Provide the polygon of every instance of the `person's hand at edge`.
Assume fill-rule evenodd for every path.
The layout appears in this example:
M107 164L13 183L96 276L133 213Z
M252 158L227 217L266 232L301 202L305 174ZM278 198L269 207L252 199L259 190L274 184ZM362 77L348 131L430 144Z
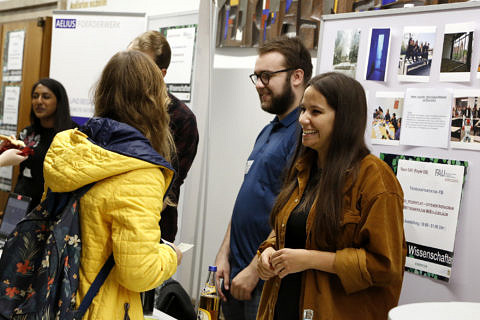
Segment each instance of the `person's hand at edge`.
M230 292L233 297L238 300L249 300L253 297L251 295L255 288L259 280L259 277L257 273L257 257L255 256L250 264L235 276L232 280L231 285Z
M0 155L0 166L14 166L20 164L20 163L28 158L28 156L24 156L20 154L22 151L18 149L9 149L5 151Z
M230 264L228 260L228 256L221 252L219 252L216 257L215 264L217 266L216 279L215 278L216 283L217 291L220 297L223 301L227 301L225 294L222 290L221 285L221 279L223 279L223 285L225 290L229 290L230 284Z

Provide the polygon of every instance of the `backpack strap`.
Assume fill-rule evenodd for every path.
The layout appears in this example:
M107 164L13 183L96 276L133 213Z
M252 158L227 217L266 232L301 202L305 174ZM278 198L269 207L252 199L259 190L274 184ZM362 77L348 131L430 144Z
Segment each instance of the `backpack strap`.
M96 182L93 182L78 189L74 191L73 192L74 198L75 196L78 200L79 199L85 195L95 183Z
M113 254L111 254L97 275L94 281L90 287L77 310L73 312L73 319L82 319L83 316L88 309L92 302L95 297L108 276L115 263L114 259ZM86 185L74 191L74 196L79 199L88 192L95 183L91 183L93 184Z
M73 319L81 319L89 307L100 288L103 284L108 276L115 263L114 259L113 254L111 254L96 277L94 281L87 292L80 305L78 309L74 312Z

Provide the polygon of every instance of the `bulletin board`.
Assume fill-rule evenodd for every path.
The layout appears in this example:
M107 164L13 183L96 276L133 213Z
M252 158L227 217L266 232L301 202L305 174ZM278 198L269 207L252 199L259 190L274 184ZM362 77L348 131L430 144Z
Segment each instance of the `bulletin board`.
M446 159L458 164L468 163L459 209L455 235L455 253L450 277L448 282L408 272L405 272L400 304L429 301L471 301L480 302L480 276L480 256L478 252L480 217L478 210L477 194L480 189L480 151L474 143L472 148L458 148L458 142L465 138L464 130L467 125L474 126L478 121L478 114L472 115L455 109L456 99L463 95L467 96L480 89L479 69L480 51L480 3L460 3L335 15L323 15L320 28L317 73L332 71L348 72L362 84L366 91L368 104L368 118L365 138L373 155L392 154L403 155L408 159ZM373 118L377 113L380 99L391 99L401 95L405 99L411 90L418 92L440 92L444 90L453 93L448 118L448 138L437 143L413 145L410 138L409 144L401 144L401 137L395 142L394 129L379 131ZM379 58L378 63L384 65L381 75L373 80L366 80L372 68L369 63L372 29L390 30L384 35L390 49L383 60ZM347 32L355 29L347 38L358 45L358 51L339 59L335 57L335 47L339 32ZM473 41L462 43L470 46L464 55L446 55L449 43L457 40L462 32L473 38ZM464 61L467 56L470 62L467 72L460 75L460 82L455 71L445 76L446 60L447 56L456 61ZM412 54L413 49L406 53L407 48L413 48L415 40L419 43L417 54ZM454 24L470 24L460 31L456 30ZM450 38L444 36L450 33L456 34ZM451 53L459 48L452 45ZM403 44L402 49L402 41L407 41L411 46ZM422 71L429 76L418 76ZM394 110L400 110L397 103ZM468 119L475 120L471 124ZM446 100L440 103L450 103Z

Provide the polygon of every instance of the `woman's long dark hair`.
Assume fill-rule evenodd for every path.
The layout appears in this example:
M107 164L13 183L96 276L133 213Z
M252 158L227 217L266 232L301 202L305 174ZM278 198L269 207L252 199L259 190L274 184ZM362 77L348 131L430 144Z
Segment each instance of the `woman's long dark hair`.
M315 188L307 188L312 191L304 193L304 200L302 204L314 203L311 211L315 216L312 231L313 239L319 248L325 250L335 250L339 228L343 215L343 203L345 182L348 174L352 174L355 180L361 159L370 153L364 141L367 117L367 107L365 93L360 83L349 77L339 73L330 72L319 75L310 80L307 87L311 87L323 95L329 104L335 111L334 125L329 146L318 184ZM298 172L295 165L301 159L310 163L310 167L316 165L318 157L317 152L310 148L303 146L300 132L296 150L285 177L284 184L274 204L270 218L270 222L274 227L276 217L280 211L284 207L297 185L297 178ZM308 212L311 208L301 208Z
M57 100L55 115L54 132L57 133L64 130L70 129L74 126L70 116L69 102L68 97L66 91L64 87L61 83L56 80L49 78L42 78L35 83L32 88L31 93L32 99L36 87L40 84L46 87L52 91L55 96ZM42 127L39 119L35 114L32 107L31 110L30 117L31 121L31 125L38 129Z

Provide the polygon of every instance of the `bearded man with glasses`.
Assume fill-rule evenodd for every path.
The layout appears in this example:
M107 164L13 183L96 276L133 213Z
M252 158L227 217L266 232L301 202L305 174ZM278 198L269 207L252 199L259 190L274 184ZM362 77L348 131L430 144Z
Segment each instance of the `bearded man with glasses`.
M269 236L271 229L268 220L275 199L280 189L282 173L295 148L298 125L298 108L306 86L312 75L312 66L310 53L298 38L282 37L266 43L259 47L254 73L249 76L258 93L262 110L275 115L274 119L261 131L246 164L244 179L235 203L231 220L216 258L217 274L217 285L222 301L222 308L226 320L255 320L263 284L256 271L256 254L258 246Z

